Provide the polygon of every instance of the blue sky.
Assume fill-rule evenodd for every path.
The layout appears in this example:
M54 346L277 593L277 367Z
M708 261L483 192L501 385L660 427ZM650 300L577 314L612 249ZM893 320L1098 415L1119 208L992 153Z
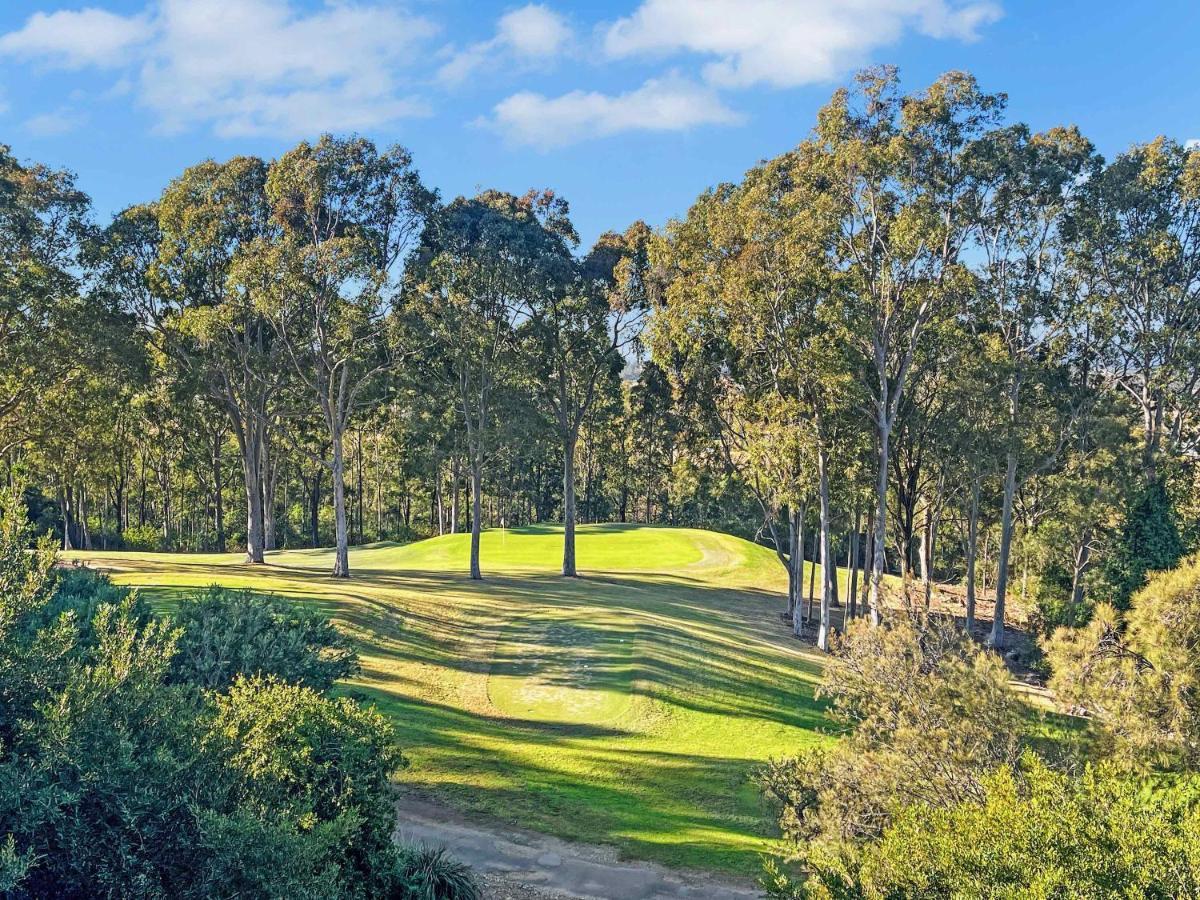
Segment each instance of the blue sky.
M655 225L683 212L700 191L794 145L811 127L815 111L858 66L879 62L898 64L907 87L915 90L948 69L968 69L990 90L1008 92L1010 116L1040 128L1074 121L1106 156L1162 133L1183 140L1200 138L1199 0L693 0L549 0L534 4L453 0L86 0L82 6L39 0L3 0L0 4L0 137L19 157L73 169L102 218L131 203L153 199L170 179L194 162L244 153L273 157L304 137L352 131L410 147L426 181L450 196L492 186L513 191L550 186L568 199L585 242L640 217Z

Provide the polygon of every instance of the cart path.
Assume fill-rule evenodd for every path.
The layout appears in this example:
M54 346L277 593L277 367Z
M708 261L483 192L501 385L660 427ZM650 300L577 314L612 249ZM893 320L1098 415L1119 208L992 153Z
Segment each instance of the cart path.
M485 827L466 820L460 812L406 795L397 801L400 824L395 835L400 842L446 848L450 853L473 868L496 898L569 898L573 900L756 900L763 895L750 881L737 881L706 873L676 871L651 863L620 859L612 848L570 843L548 835L498 826Z

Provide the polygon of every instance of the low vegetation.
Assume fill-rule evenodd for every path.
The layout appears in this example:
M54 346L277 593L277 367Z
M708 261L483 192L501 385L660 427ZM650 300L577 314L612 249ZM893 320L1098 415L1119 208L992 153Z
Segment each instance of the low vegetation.
M177 665L180 644L244 630L247 621L280 613L278 605L215 590L188 604L180 621L155 616L137 596L93 573L55 571L53 549L44 542L31 554L24 510L10 497L0 521L0 786L0 891L16 900L39 897L368 898L475 900L472 877L451 861L397 846L392 776L406 764L391 724L377 711L309 685L327 680L319 651L330 650L343 664L349 658L340 640L321 641L322 630L309 628L309 670L290 658L277 671L275 646L252 638L238 648L238 672L212 677L213 666ZM313 625L306 616L285 615L284 638L295 624Z

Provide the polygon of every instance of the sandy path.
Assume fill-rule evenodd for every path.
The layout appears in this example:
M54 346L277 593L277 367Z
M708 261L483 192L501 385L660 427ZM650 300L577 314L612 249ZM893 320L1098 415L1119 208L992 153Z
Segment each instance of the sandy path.
M610 848L569 843L547 835L507 828L478 826L469 822L455 811L417 799L404 797L397 804L401 824L396 837L403 842L446 848L455 856L472 866L482 878L488 898L499 900L533 900L537 898L568 898L579 900L749 900L763 896L752 884L722 879L704 873L672 871L651 863L620 860Z

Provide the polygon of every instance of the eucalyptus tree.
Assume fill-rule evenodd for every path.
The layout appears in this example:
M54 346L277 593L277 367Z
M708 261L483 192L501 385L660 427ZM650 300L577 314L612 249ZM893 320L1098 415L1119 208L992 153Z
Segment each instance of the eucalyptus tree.
M277 238L259 241L238 267L237 280L245 286L262 285L259 304L303 389L319 410L329 436L330 456L324 462L332 477L336 546L333 576L349 577L349 539L345 479L345 436L355 413L365 404L393 364L390 316L402 265L421 230L436 197L422 186L408 151L396 145L381 152L367 139L324 136L315 143L303 142L271 164L264 188L272 218L281 231Z
M650 229L642 222L635 223L623 234L605 233L583 260L575 261L568 253L578 242L564 201L546 192L534 200L545 227L562 240L565 252L558 265L558 277L545 279L542 290L530 294L526 326L529 370L553 421L562 447L562 465L564 542L562 575L576 577L575 529L576 525L576 457L581 429L596 402L620 376L626 362L625 355L639 339L647 308L645 282Z
M287 373L285 356L259 306L264 285L246 283L237 276L242 261L251 247L278 239L280 232L265 199L267 164L256 157L236 157L222 164L210 161L191 167L172 182L155 204L131 207L121 212L93 244L93 260L100 283L135 315L161 367L179 367L228 417L241 457L247 512L246 553L248 563L262 563L266 543L264 523L264 463L269 457L270 434Z
M700 197L684 221L672 223L652 256L665 286L658 344L659 356L682 355L689 378L707 384L708 405L730 465L740 470L755 490L771 528L776 517L774 510L785 503L792 509L786 558L778 535L773 542L789 573L789 604L797 632L803 626L796 612L802 579L800 530L806 490L797 479L815 467L820 515L820 553L823 574L819 647L827 647L836 568L832 556L832 503L830 483L833 456L848 429L845 416L853 395L841 325L841 281L830 255L843 212L841 195L827 190L830 160L817 144L806 142L795 150L751 170L739 185L725 185Z
M1004 96L982 93L972 75L954 72L942 76L923 93L900 97L895 69L884 67L859 74L856 91L840 90L819 114L815 139L830 161L827 191L840 198L841 220L835 247L836 266L847 281L846 324L860 358L862 384L870 401L865 404L874 427L877 453L873 551L870 593L872 622L879 623L887 516L889 468L892 435L917 352L931 324L955 313L971 282L959 258L969 228L968 203L974 180L963 158L969 147L995 120L1004 106Z
M1075 264L1099 311L1091 338L1097 343L1104 371L1141 413L1143 440L1141 471L1148 486L1160 477L1159 457L1165 452L1190 452L1200 445L1195 413L1200 403L1200 151L1162 137L1124 152L1083 184L1067 225Z
M1034 471L1042 471L1055 460L1070 426L1069 421L1041 423L1037 413L1057 404L1051 396L1038 412L1031 408L1046 387L1036 382L1051 377L1069 350L1065 347L1076 313L1075 298L1062 237L1063 218L1081 184L1086 184L1095 173L1097 160L1090 144L1072 127L1032 135L1025 125L1016 125L991 132L971 145L966 163L976 180L971 213L978 288L972 293L971 319L997 363L997 374L1002 391L1005 460L994 618L989 642L998 648L1003 644L1005 606L1013 532L1013 504L1022 480ZM1048 424L1051 434L1037 434L1039 424ZM1070 391L1054 392L1062 400Z
M7 146L0 144L0 455L28 439L38 396L49 387L68 388L72 382L85 375L91 328L107 311L92 307L80 284L79 249L88 231L89 197L77 188L73 174L41 165L19 163Z
M471 483L470 577L481 579L480 546L484 470L494 450L503 389L518 376L517 329L543 292L558 290L563 266L570 261L562 237L544 224L546 195L527 194L521 197L498 191L487 191L474 198L458 198L429 218L408 274L407 322L427 345L423 365L428 376L440 380L453 395L465 429L466 454Z

